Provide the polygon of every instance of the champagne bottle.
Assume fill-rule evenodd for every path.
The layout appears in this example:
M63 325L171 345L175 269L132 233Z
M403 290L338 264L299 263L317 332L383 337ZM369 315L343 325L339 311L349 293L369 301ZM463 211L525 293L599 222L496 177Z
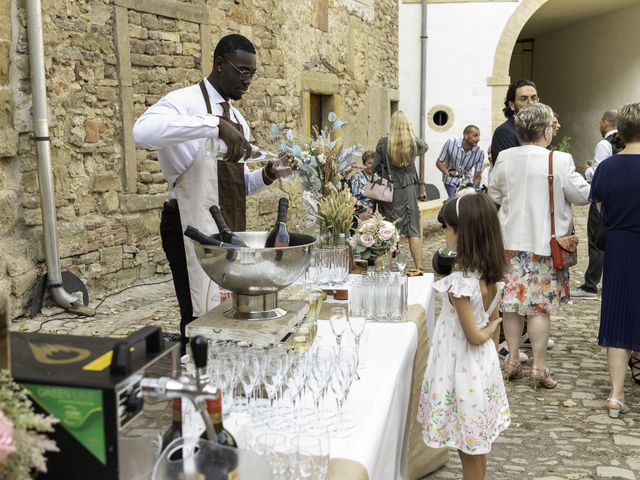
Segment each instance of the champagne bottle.
M265 248L282 247L287 247L290 241L290 237L286 225L288 206L288 198L282 197L279 201L277 220L276 223L270 232L265 243Z
M202 232L193 226L189 225L184 231L184 235L204 245L221 246L229 248L237 248L237 246L232 244L226 243Z
M175 398L171 400L172 404L172 422L170 427L168 431L163 435L162 442L162 452L173 441L178 438L182 437L182 413L181 409L182 407L181 398Z
M227 225L224 219L218 206L214 205L209 210L217 226L219 231L220 239L224 242L241 247L247 247L247 244L242 240L234 233L231 230Z
M216 434L216 440L218 444L228 447L237 448L237 444L234 438L229 431L225 429L223 425L222 408L222 394L219 389L215 399L206 399L206 407ZM207 439L206 431L205 431L201 437Z

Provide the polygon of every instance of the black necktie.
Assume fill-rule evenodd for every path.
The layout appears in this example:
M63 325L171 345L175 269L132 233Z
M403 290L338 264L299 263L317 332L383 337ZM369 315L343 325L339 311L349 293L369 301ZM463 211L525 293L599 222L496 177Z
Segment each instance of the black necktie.
M223 118L231 123L240 133L244 133L243 130L242 126L238 123L234 122L230 117L230 106L228 102L224 101L223 102L219 102L223 110L222 118Z

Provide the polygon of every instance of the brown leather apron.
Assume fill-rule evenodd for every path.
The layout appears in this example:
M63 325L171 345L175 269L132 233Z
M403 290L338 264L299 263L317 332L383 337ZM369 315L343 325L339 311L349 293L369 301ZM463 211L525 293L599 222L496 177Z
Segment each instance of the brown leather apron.
M218 189L219 205L223 218L231 230L235 232L241 232L246 230L246 189L244 171L245 164L242 162L229 162L219 159L217 164L218 180ZM228 102L222 102L221 105L223 109L223 118L231 123L244 135L243 129L241 125L232 121L230 117L230 110ZM208 113L212 114L210 100L203 80L199 84L204 97Z

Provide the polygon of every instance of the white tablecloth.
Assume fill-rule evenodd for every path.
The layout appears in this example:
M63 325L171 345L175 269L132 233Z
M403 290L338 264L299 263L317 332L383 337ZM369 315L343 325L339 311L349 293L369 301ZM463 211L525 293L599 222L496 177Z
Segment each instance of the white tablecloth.
M360 348L364 366L358 371L360 379L353 382L345 408L355 414L355 427L346 439L331 438L331 457L347 459L357 462L366 468L370 480L407 480L407 463L409 447L408 436L408 426L414 419L408 417L414 359L418 345L417 327L413 322L397 323L369 323ZM409 277L409 304L420 304L426 313L430 333L434 325L433 274L426 274L421 277ZM321 320L318 324L318 343L335 343L329 322ZM234 434L234 418L225 425ZM329 395L329 403L333 403L333 397Z
M331 439L331 458L345 458L359 462L368 470L370 480L406 479L408 451L407 431L413 362L418 343L416 324L410 322L400 323L372 323L367 325L368 337L362 351L366 367L359 371L360 380L354 381L345 407L356 414L356 426L351 435L344 439ZM421 277L409 277L409 304L420 304L426 312L428 326L434 324L433 274L426 274ZM334 341L328 321L319 323L319 341Z

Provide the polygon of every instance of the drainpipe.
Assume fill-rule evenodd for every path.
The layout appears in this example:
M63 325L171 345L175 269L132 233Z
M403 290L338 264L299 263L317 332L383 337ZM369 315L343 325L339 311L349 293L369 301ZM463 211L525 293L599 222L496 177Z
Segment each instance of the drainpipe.
M426 84L427 62L427 0L421 0L421 42L420 63L421 67L420 90L420 138L426 142ZM425 179L425 154L420 155L419 168L419 198L426 198Z
M34 138L36 142L38 163L38 178L40 189L41 209L43 221L45 253L47 268L47 283L51 296L58 305L67 310L82 305L82 300L66 291L63 286L62 277L59 262L58 245L56 225L56 215L50 149L47 100L45 82L44 55L42 28L42 16L40 0L27 0L26 4L31 83L33 102L33 118Z

